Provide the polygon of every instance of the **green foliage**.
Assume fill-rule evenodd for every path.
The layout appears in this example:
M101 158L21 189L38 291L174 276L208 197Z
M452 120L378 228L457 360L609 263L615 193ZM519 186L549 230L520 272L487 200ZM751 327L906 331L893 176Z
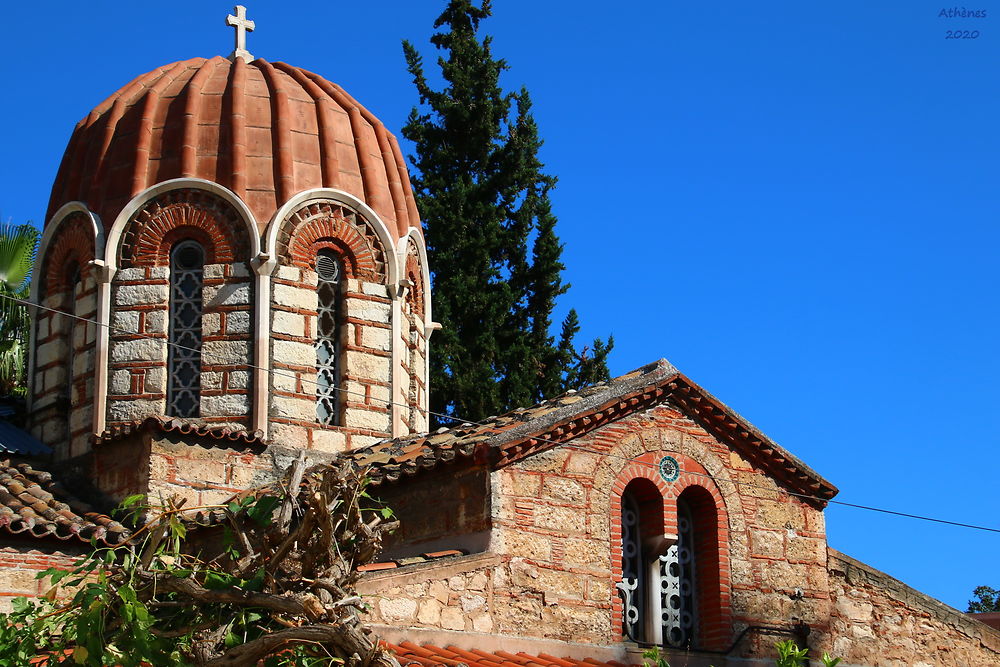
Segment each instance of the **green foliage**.
M664 658L658 648L652 647L643 651L642 655L644 667L669 667L669 663Z
M27 300L30 295L30 273L34 264L39 234L38 230L29 224L16 226L9 224L0 225L0 396L22 396L26 393L27 347L29 339L30 318L27 308L11 299Z
M572 341L579 327L575 312L563 324L563 336L557 345L550 331L556 299L570 287L559 277L564 268L549 197L557 179L544 173L538 154L541 143L527 90L505 92L498 81L507 64L492 55L490 37L478 38L479 23L491 15L490 1L451 0L435 23L431 44L443 53L437 60L445 86L436 91L426 78L421 57L409 42L404 42L405 57L422 105L412 111L402 134L416 145L412 182L423 219L434 288L434 316L443 326L434 339L435 354L431 357L431 410L477 420L608 376L606 360L613 343L599 340L578 351Z
M314 611L298 619L287 603L295 598L318 606L324 596L296 595L294 586L302 582L281 577L320 577L312 572L324 553L338 553L337 570L349 574L353 569L350 539L340 539L328 530L299 525L300 534L271 526L283 499L268 492L222 506L210 506L228 516L229 539L222 553L210 556L184 549L189 522L181 519L179 506L149 507L142 496L130 496L118 511L141 526L126 543L111 548L92 541L92 551L68 571L50 569L38 574L54 587L42 600L14 599L12 613L0 615L0 667L65 665L137 667L141 665L213 665L222 651L242 647L269 634L297 629L337 630L337 623ZM266 667L289 665L312 667L344 663L321 643L300 638L281 642L243 662L225 655L224 664L256 664L259 657ZM356 533L358 525L367 525L373 538L360 538L355 542L370 554L382 508L372 501L366 509L351 501L340 523ZM305 557L284 550L280 560L267 558L281 543L294 540L303 545L303 534L316 538ZM350 478L339 487L348 498L366 497L363 481ZM326 494L311 493L324 504L315 514L331 518L328 529L339 519ZM343 602L336 618L347 618ZM343 585L324 578L333 588ZM326 624L308 626L318 620Z
M778 657L776 661L776 667L799 667L805 664L807 660L808 648L799 648L794 640L787 640L774 644L778 652ZM828 653L824 652L821 661L825 667L835 667L841 662L841 658L832 658Z
M973 594L977 599L969 601L967 612L977 613L992 612L1000 612L1000 590L987 586L979 586L974 589Z

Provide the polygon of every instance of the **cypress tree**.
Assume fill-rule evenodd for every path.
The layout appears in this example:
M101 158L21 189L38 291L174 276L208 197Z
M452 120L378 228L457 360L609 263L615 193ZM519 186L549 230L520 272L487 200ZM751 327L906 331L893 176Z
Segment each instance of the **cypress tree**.
M490 0L450 0L434 26L431 44L443 54L436 60L445 84L439 91L432 88L425 75L421 56L409 41L403 44L407 64L417 89L420 105L412 110L402 135L414 143L412 182L424 225L434 292L434 317L443 327L433 335L431 361L431 411L476 420L608 377L606 361L614 341L595 340L592 346L577 351L572 340L580 328L575 310L566 318L558 344L550 333L556 299L570 287L559 277L564 267L549 197L557 179L544 173L538 154L541 143L527 90L504 92L498 80L508 64L492 55L490 37L478 38L480 22L491 15Z

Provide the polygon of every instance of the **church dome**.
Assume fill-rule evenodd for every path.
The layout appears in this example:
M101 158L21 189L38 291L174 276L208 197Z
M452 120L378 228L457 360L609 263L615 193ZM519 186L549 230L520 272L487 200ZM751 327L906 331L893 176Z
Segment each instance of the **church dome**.
M262 232L278 209L300 191L316 188L335 188L357 197L376 212L397 240L420 226L405 163L397 141L378 120L340 87L311 72L282 63L215 57L191 59L161 67L130 82L89 113L75 128L54 183L46 219L68 202L81 201L109 227L133 196L158 183L180 177L206 179L230 189L250 207Z

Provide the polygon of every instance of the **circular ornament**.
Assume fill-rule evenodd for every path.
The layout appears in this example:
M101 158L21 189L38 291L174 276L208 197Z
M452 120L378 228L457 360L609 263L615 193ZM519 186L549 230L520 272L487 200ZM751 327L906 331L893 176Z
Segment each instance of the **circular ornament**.
M659 472L664 481L669 482L673 482L678 479L680 472L680 466L677 460L670 456L664 456L659 463Z

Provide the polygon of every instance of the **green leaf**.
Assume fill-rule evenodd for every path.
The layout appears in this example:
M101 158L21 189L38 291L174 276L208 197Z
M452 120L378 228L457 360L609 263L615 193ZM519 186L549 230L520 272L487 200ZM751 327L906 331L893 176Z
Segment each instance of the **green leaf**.
M253 503L246 508L247 516L256 523L261 526L269 526L272 520L273 512L281 501L278 497L269 495L264 495L255 499Z

